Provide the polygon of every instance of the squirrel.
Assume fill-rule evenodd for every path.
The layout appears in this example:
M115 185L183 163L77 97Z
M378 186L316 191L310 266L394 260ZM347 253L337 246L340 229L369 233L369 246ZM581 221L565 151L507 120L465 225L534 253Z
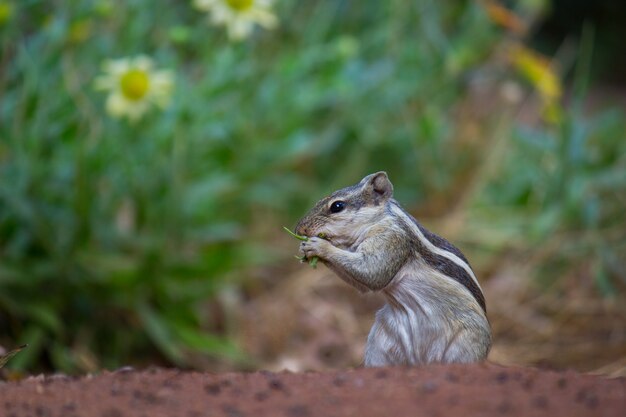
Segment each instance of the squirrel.
M387 302L378 312L367 339L364 362L365 367L395 365L420 365L432 363L466 363L482 361L487 357L491 346L491 330L486 314L486 304L481 288L469 263L461 251L446 240L429 231L403 209L393 197L393 186L386 173L381 171L364 177L358 184L341 189L322 199L298 222L295 232L309 238L299 246L304 260L316 257L346 282L361 292L381 291Z

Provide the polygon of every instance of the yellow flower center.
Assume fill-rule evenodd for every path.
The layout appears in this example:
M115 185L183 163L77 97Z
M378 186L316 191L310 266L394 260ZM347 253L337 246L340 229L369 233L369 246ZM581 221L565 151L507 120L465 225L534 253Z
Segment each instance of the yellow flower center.
M227 5L232 9L239 12L244 11L250 8L251 8L254 3L254 0L226 0Z
M131 69L124 74L121 78L120 83L122 93L128 100L137 101L143 98L149 90L149 76L145 71L137 69Z

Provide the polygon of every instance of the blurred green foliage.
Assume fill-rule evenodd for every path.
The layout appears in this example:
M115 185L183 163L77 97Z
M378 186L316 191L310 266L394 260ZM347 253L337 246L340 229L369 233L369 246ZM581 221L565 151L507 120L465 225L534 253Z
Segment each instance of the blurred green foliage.
M613 110L603 112L591 118L585 118L579 106L574 105L561 124L551 129L520 127L514 132L495 176L486 184L484 192L478 195L474 210L479 224L498 231L495 236L488 233L481 243L500 250L507 247L527 251L531 248L543 250L539 273L540 282L548 287L573 270L590 267L598 288L606 296L616 296L626 282L626 175L626 121L623 111Z
M264 257L262 243L249 239L262 214L274 210L280 225L294 220L329 184L344 185L367 171L386 168L398 181L400 193L415 197L431 188L444 189L457 172L464 156L451 151L449 110L462 94L462 74L480 64L495 45L496 34L480 8L471 2L418 2L340 1L280 2L276 11L282 26L239 44L231 44L223 32L208 25L205 17L186 2L135 0L126 2L30 0L14 4L14 12L1 29L2 49L0 119L0 328L3 344L29 343L29 349L15 358L11 365L17 368L49 366L67 371L88 368L89 363L112 368L158 350L168 361L185 366L188 351L237 356L227 338L211 335L210 317L203 306L224 280ZM103 109L103 97L92 88L104 60L141 53L151 56L159 66L176 72L173 104L163 113L155 111L135 125L110 119Z
M242 357L227 335L217 333L206 303L225 282L241 280L244 268L277 259L266 246L283 224L290 224L318 197L376 170L387 170L395 183L397 197L409 206L430 196L454 192L451 186L477 162L456 140L459 129L453 116L455 105L467 97L466 80L487 63L502 39L478 3L467 1L280 1L274 9L282 24L272 32L258 32L249 41L232 44L221 30L208 26L206 16L181 1L13 1L13 13L0 27L0 345L30 344L9 365L18 369L52 368L68 371L117 366L157 355L179 366L191 365L189 353L197 352L237 360ZM577 118L570 120L561 137L545 130L517 135L498 181L487 188L485 200L524 211L531 201L540 217L556 211L563 224L600 226L619 207L603 208L602 184L624 173L623 118L611 116L582 126ZM104 112L104 97L92 88L104 60L144 53L176 75L172 103L164 112L154 111L135 125L112 119ZM596 197L581 205L576 202L589 192Z

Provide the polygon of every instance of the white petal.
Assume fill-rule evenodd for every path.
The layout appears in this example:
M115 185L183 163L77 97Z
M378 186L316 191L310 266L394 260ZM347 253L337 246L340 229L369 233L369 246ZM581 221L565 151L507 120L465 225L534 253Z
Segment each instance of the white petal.
M218 24L222 24L236 18L236 14L230 9L224 7L220 7L212 10L211 15L211 22Z
M102 75L95 78L94 83L94 89L102 91L116 89L118 82L118 78L107 74L106 75Z
M132 66L134 68L149 72L153 65L153 64L152 60L148 57L144 55L139 55L133 59Z
M231 22L228 28L229 32L229 36L234 40L241 40L250 34L253 28L253 22L243 19L238 19Z
M130 67L129 59L120 59L118 60L110 60L105 62L103 66L103 71L112 75L118 77L127 72Z
M160 88L166 87L170 89L173 84L174 75L172 71L166 70L155 71L151 76L151 81L154 86Z
M109 114L116 117L120 117L124 115L127 111L129 104L127 100L121 94L117 93L112 93L114 94L109 95L106 102L106 109Z
M143 103L138 103L138 104L128 108L126 114L130 121L136 121L140 118L147 112L148 108L147 102L141 102Z
M258 9L250 11L252 18L260 25L264 27L269 29L274 28L278 24L278 20L275 15L265 10Z
M215 6L216 0L194 0L193 5L195 7L200 10L205 11L209 11Z

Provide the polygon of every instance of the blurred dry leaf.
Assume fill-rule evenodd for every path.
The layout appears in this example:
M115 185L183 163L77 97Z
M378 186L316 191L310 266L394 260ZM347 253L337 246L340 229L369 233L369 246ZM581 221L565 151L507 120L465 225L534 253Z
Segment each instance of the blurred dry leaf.
M555 124L561 120L562 116L562 110L559 101L562 95L563 89L561 80L555 68L555 63L541 54L530 49L520 44L517 44L512 47L509 57L512 64L520 74L523 77L528 81L539 94L543 103L542 116L547 122Z
M521 45L516 45L512 50L510 57L511 61L515 67L538 91L545 100L555 100L560 98L562 94L561 80L555 71L553 63L544 56Z
M517 15L497 2L493 1L486 1L484 4L485 9L490 19L495 23L518 35L524 35L527 31L527 24Z

